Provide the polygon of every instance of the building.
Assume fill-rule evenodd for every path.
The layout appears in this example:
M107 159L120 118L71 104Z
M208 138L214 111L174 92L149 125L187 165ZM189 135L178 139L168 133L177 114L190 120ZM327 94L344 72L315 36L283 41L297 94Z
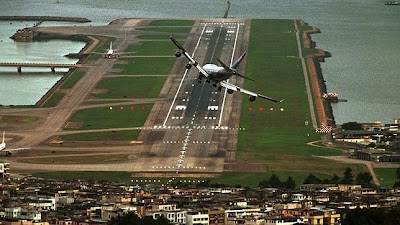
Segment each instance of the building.
M0 178L5 178L9 176L10 164L11 163L0 163Z
M208 225L209 223L209 214L207 213L205 213L197 211L195 212L187 212L186 221L186 225Z

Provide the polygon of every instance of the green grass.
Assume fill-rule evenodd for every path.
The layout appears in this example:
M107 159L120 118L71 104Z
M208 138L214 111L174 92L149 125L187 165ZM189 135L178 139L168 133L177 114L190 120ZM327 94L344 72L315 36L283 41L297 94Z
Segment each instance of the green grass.
M130 45L126 51L129 52L134 52L133 56L149 56L147 55L154 56L174 56L175 51L176 47L169 39L166 39L166 41L155 41L141 42L140 44Z
M77 134L73 134L60 136L61 139L69 141L129 141L136 140L140 132L140 130L132 130L130 131L125 131L105 132L87 133Z
M170 41L170 35L140 35L136 37L140 38L138 39L155 40L163 40ZM185 37L186 36L176 35L174 36L176 40L181 41L183 41L187 38Z
M31 116L17 116L9 115L5 115L1 117L0 122L9 123L28 123L35 122L37 119L37 117Z
M44 107L55 107L58 103L65 95L64 93L55 93L41 106Z
M292 20L252 20L249 51L246 71L246 75L253 78L256 82L245 81L245 88L260 93L280 99L286 99L282 104L269 103L259 99L255 102L244 100L242 104L242 114L240 126L246 127L246 131L240 131L239 136L237 157L242 160L268 163L272 171L318 171L325 174L333 174L335 170L340 171L347 165L331 163L331 161L310 157L314 155L338 155L341 151L325 148L312 147L305 143L312 141L319 140L320 136L314 132L312 127L301 64L298 58L288 58L288 56L297 56L298 52L295 33L289 31L294 31L294 25ZM264 111L258 112L258 107L264 107ZM309 125L305 126L305 120L309 121ZM274 107L273 112L268 109ZM285 111L280 111L281 106ZM322 170L315 170L314 167ZM249 111L250 106L253 110Z
M74 73L70 75L70 76L63 84L60 88L63 89L67 89L71 88L83 77L84 73L85 72L77 71L77 70L73 72Z
M97 88L102 89L106 89L109 91L104 94L92 94L95 96L101 98L153 98L157 97L167 77L120 77L116 78L103 79L98 85Z
M193 25L195 21L193 20L156 20L151 22L150 22L149 26L193 26Z
M109 109L108 107L94 108L81 110L74 114L71 120L73 122L83 123L82 129L97 129L114 128L137 127L143 126L146 119L152 108L152 104L142 104L140 105L135 105L134 111L129 108L132 106L124 106L124 109L121 110L119 106L113 107L113 109ZM145 109L141 110L142 105Z
M136 29L139 30L145 31L162 32L166 32L170 34L171 35L175 33L183 34L190 33L192 27L140 27Z
M14 105L4 106L0 105L0 108L36 108L39 106L35 105Z
M393 186L396 181L396 168L374 168L379 180L380 180L382 188L383 187L393 187Z
M100 181L105 181L123 183L130 183L131 181L131 174L128 172L108 172L106 171L96 172L80 171L78 172L48 172L32 173L31 175L35 177L45 178L45 179L68 180L77 180Z
M133 58L121 60L124 64L115 64L113 68L117 69L121 69L122 71L115 74L137 75L141 75L145 74L150 75L165 75L170 73L172 67L176 60L175 58L152 57L150 58Z

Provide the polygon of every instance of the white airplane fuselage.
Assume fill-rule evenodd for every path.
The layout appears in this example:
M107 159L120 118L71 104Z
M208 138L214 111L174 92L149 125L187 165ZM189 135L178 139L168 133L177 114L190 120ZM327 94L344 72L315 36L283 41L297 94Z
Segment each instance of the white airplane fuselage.
M202 67L209 75L209 80L216 82L218 82L229 79L232 75L232 72L227 71L222 67L218 66L214 64L206 64Z
M0 152L6 149L6 142L5 144L4 142L0 144Z
M114 55L114 53L113 49L109 49L106 54L107 59L108 58L112 58Z

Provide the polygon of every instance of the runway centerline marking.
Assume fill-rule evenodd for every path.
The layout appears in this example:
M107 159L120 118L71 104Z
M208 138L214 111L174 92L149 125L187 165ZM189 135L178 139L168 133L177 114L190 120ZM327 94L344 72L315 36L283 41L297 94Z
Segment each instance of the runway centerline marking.
M170 114L172 110L174 104L181 88L187 74L189 70L187 69L186 69L183 76L177 91L175 95L170 108L167 115L165 120L163 124L163 126L165 126L168 120ZM197 43L195 48L193 52L191 57L193 58L195 54L200 42L204 32L207 25L207 22L204 26Z

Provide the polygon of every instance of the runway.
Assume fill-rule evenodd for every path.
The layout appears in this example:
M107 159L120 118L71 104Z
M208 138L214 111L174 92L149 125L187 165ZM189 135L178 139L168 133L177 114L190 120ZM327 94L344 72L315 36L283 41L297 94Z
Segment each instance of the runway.
M198 71L194 68L188 70L184 68L188 60L183 56L177 63L176 76L166 98L173 96L172 102L155 106L144 126L153 126L165 129L165 131L143 131L138 139L153 144L151 148L141 154L136 171L187 173L216 173L223 171L227 150L236 150L237 134L239 127L239 119L235 118L240 112L241 93L227 96L224 89L220 92L212 84L198 80ZM216 59L218 58L227 64L239 57L246 47L243 43L246 39L246 21L237 20L221 21L222 22L208 21L198 21L194 36L185 43L184 47L201 65L212 63L218 64ZM168 129L172 127L179 127L182 129ZM239 69L244 69L245 65L241 65ZM235 110L233 110L232 104L235 104Z

